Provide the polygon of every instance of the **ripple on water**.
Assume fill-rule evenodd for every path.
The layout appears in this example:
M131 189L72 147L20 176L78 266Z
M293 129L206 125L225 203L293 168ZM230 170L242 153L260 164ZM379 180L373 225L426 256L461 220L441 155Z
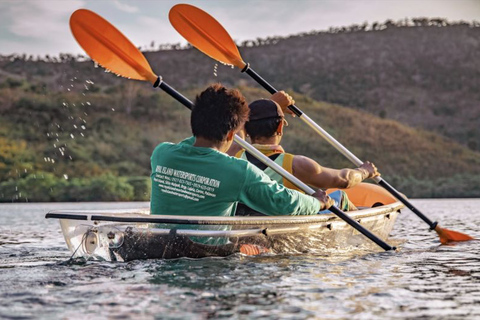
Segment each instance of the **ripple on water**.
M475 241L448 246L439 246L435 236L411 214L403 214L399 217L390 242L400 248L398 252L380 252L363 249L346 253L328 252L306 255L248 257L237 255L222 259L193 259L134 261L127 263L93 262L80 259L68 260L70 256L56 221L42 219L45 212L59 204L27 206L27 210L5 210L8 206L0 208L0 318L78 318L78 316L100 318L152 318L156 317L176 319L236 318L307 319L311 318L332 319L412 319L423 318L468 319L480 318L480 279L479 242ZM476 209L480 204L477 199L473 205L466 200L439 201L439 211L433 207L438 202L417 200L415 204L423 211L435 213L444 227L467 232L479 238L480 218ZM467 202L473 211L451 211Z

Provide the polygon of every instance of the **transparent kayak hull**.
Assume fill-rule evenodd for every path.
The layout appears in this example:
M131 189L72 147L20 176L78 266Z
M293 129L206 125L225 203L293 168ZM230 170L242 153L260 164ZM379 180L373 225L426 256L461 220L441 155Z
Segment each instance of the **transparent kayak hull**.
M150 215L148 209L131 210L88 210L50 211L45 218L59 219L68 248L72 251L72 256L115 261L126 261L138 259L168 259L184 257L197 258L216 256L227 256L242 251L242 246L248 245L263 248L257 252L267 252L275 254L320 253L330 250L349 250L360 247L371 247L377 249L376 245L345 222L333 214L325 214L302 216L241 216L227 217L184 215ZM354 188L345 190L351 200L360 210L347 212L350 216L385 242L393 228L396 219L403 205L378 186L362 183Z

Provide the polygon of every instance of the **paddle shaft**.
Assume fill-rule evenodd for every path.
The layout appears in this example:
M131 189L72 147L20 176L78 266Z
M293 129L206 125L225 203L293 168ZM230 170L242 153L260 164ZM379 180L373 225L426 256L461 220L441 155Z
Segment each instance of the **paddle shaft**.
M295 105L287 107L297 116L328 142L338 151L357 166L361 166L363 162L328 133L304 113ZM381 177L376 177L372 179L384 188L430 226L430 230L434 230L437 225L437 222L433 222L429 219L416 208L403 196ZM272 94L279 92L258 74L247 64L245 68L241 71L246 73L250 76L269 92Z
M416 207L401 194L392 186L387 182L383 179L380 178L378 182L376 178L375 180L376 182L388 191L408 208L413 212L426 223L430 226L430 230L434 230L438 224L438 222L433 222L416 208Z
M309 195L312 195L316 192L310 187L297 178L252 146L247 142L237 135L236 134L233 140L263 163L271 168L276 172L287 179L292 183ZM396 250L396 248L389 245L383 241L335 206L328 208L328 209L347 223L386 251L391 250ZM159 77L153 86L155 87L159 87L192 111L193 105L191 101L170 86Z

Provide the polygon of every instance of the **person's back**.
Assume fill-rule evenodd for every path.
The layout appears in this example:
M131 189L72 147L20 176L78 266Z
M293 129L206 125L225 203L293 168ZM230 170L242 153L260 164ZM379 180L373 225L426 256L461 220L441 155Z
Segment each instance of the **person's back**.
M320 190L313 197L288 189L272 180L249 162L231 157L224 153L230 148L235 134L248 118L248 106L239 92L235 90L229 90L219 85L213 85L197 96L191 117L191 125L194 136L185 140L178 144L162 143L154 151L151 158L152 174L151 214L172 215L229 216L234 214L237 202L240 201L265 214L274 215L307 215L316 214L320 209L334 203ZM174 227L180 229L182 225Z
M152 155L152 183L151 214L176 215L221 216L230 216L234 214L237 201L243 201L256 208L270 215L303 214L293 202L297 201L298 195L276 184L257 168L248 162L227 155L211 148L197 147L193 146L195 138L191 137L178 144L162 143L155 149ZM283 192L292 193L289 197L282 196Z

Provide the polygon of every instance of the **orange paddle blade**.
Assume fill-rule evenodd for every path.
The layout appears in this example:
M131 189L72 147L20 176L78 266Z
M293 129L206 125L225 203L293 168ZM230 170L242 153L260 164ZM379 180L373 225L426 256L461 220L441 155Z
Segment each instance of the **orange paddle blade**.
M444 228L440 228L437 224L437 226L435 229L440 238L440 242L443 244L446 244L450 242L456 242L474 240L474 238L468 235L458 232L450 230Z
M111 24L100 16L90 10L80 9L73 13L70 19L70 28L76 40L89 56L96 62L103 67L120 76L132 79L148 81L154 84L157 79L144 55L117 29Z
M233 65L242 69L247 65L242 59L236 45L228 33L219 22L203 10L188 4L179 4L172 7L169 13L169 19L173 27L191 44L199 50L214 59L226 64Z

